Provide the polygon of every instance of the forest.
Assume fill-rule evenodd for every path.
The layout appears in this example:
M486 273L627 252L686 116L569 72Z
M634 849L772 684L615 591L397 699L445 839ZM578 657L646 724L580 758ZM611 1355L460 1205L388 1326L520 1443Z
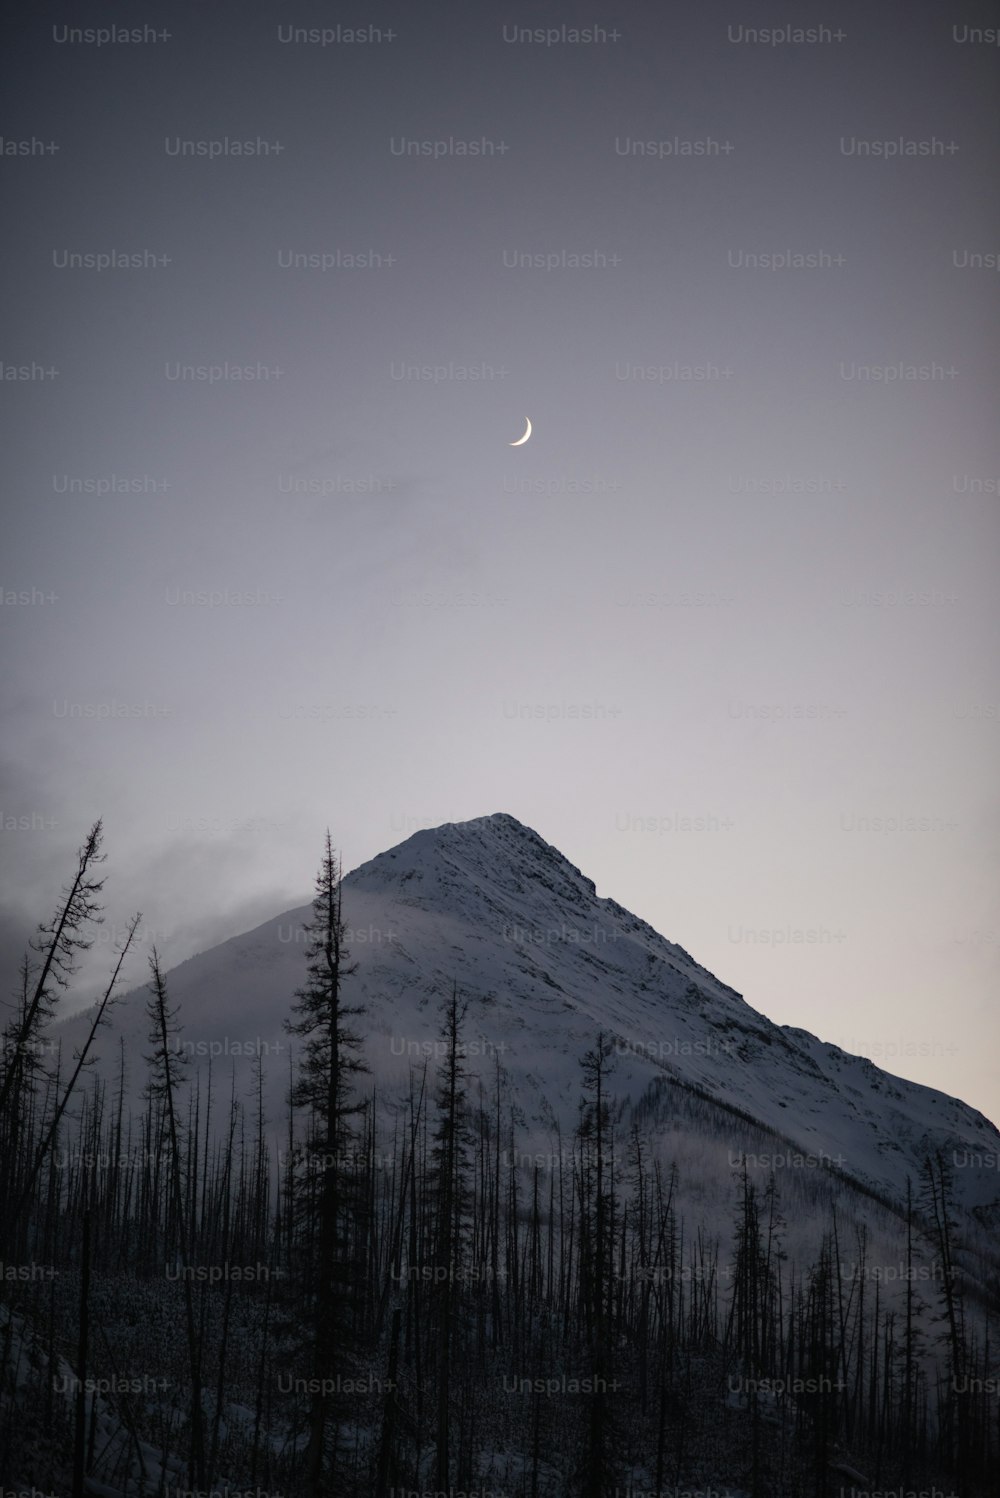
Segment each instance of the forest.
M598 1031L580 1056L577 1118L542 1150L527 1128L498 1053L471 1067L470 998L455 986L440 995L436 1031L411 1058L408 1088L383 1095L365 1060L365 1008L353 996L338 857L326 833L298 989L285 1020L291 1044L285 1117L266 1116L264 1055L254 1057L254 1088L239 1096L222 1065L194 1065L157 949L148 954L146 1053L116 1055L111 1081L92 1066L141 917L129 924L82 1046L65 1055L57 1024L102 913L103 826L94 823L51 916L41 921L7 999L0 1058L0 1467L5 1491L59 1498L239 1498L557 1497L858 1498L881 1492L981 1497L998 1491L1000 1420L996 1269L972 1273L945 1154L928 1155L904 1202L882 1204L906 1245L899 1266L884 1264L841 1206L845 1183L816 1171L811 1262L788 1254L786 1213L803 1209L771 1173L751 1172L734 1129L728 1232L694 1219L679 1203L679 1170L650 1119L615 1091L615 1036ZM666 1107L693 1117L699 1100L672 1086ZM142 1073L142 1108L128 1100L134 1074Z

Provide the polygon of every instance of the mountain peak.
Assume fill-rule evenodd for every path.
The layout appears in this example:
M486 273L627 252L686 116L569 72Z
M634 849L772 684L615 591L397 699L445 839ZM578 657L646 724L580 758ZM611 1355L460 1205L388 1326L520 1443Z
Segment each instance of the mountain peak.
M421 828L404 841L354 870L344 882L353 889L387 892L391 887L403 902L454 909L456 899L462 907L473 900L494 897L502 902L513 896L530 895L547 903L546 895L581 906L596 897L596 886L557 849L508 812L499 812L461 822L447 822L433 828Z

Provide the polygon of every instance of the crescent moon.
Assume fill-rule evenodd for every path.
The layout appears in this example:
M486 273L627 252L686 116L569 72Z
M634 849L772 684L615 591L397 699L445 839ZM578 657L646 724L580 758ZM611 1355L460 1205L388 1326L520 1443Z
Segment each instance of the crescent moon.
M527 426L524 434L521 438L514 442L508 444L515 447L520 446L527 442L532 432L532 425L530 419L526 417Z

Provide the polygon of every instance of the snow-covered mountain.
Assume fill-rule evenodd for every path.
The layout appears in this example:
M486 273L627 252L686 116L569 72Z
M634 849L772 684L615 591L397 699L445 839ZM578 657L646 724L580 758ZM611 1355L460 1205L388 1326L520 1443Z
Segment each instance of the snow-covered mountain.
M983 1115L947 1094L896 1077L801 1030L773 1024L671 941L609 899L598 899L594 884L535 832L505 813L419 832L346 876L343 905L356 972L348 979L350 1001L365 1003L365 1057L384 1096L436 1051L441 1002L455 984L469 1004L465 1035L468 1068L491 1078L498 1060L510 1075L531 1135L551 1139L553 1121L571 1131L580 1092L579 1058L602 1029L615 1043L614 1091L645 1118L668 1119L677 1084L704 1101L730 1149L756 1150L765 1165L825 1165L897 1203L928 1152L940 1150L953 1165L957 1200L983 1222L1000 1220L1000 1133ZM279 1127L289 1065L289 1040L281 1025L305 972L306 903L179 965L167 974L171 1001L180 1005L184 1047L204 1066L212 1055L215 1083L224 1089L235 1067L238 1093L247 1096L252 1056L264 1060L271 1116ZM99 1040L104 1069L113 1076L123 1033L131 1084L141 1085L146 1047L145 989L127 995ZM65 1044L81 1037L82 1016L60 1026Z

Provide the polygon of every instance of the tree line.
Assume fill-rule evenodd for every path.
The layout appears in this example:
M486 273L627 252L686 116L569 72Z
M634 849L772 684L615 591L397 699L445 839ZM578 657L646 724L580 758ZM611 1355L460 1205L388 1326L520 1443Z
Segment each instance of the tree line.
M537 1157L499 1057L490 1076L469 1070L463 1036L472 998L454 988L440 996L438 1065L413 1065L403 1092L381 1096L364 1060L365 1010L353 989L338 858L326 833L299 988L285 1022L295 1043L284 1119L266 1118L263 1058L256 1056L251 1094L191 1065L180 1043L183 1025L155 947L149 955L148 1050L135 1059L121 1041L113 1080L92 1073L95 1045L116 1004L118 978L140 922L135 915L77 1054L64 1057L55 1029L59 1003L100 918L103 827L94 824L52 918L40 925L19 972L0 1048L0 1342L0 1474L55 1496L256 1492L276 1498L478 1492L530 1498L741 1486L755 1498L839 1498L894 1486L984 1496L1000 1460L995 1285L968 1285L947 1162L930 1156L897 1213L906 1253L901 1297L885 1294L865 1233L831 1206L808 1265L789 1260L778 1181L735 1170L728 1242L680 1211L677 1166L615 1091L613 1035L597 1032L580 1058L579 1107L572 1129L553 1119L554 1153ZM141 1109L127 1103L129 1068L139 1063L145 1079ZM858 1269L845 1283L845 1252Z

